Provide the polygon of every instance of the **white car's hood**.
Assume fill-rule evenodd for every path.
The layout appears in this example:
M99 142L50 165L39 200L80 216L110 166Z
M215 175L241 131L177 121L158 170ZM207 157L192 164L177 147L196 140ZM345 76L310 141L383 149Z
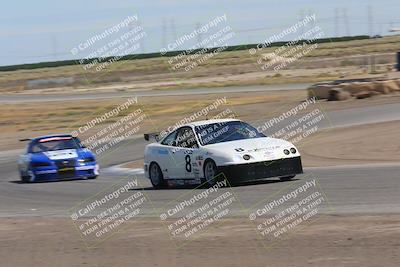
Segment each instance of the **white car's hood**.
M263 138L258 138L239 140L235 141L223 142L215 144L206 145L205 148L220 149L227 151L238 152L244 152L240 150L243 150L246 152L251 152L256 151L262 149L270 149L270 150L274 149L285 148L292 144L282 139L278 139L267 137L261 137Z
M284 154L284 149L290 150L290 148L295 148L295 146L289 142L284 140L266 137L256 138L225 142L204 146L204 149L209 151L212 153L223 153L228 156L232 157L232 161L227 162L226 164L237 163L249 163L254 162L274 160L283 158L296 157L300 155L296 148L296 153L291 153L288 155ZM251 156L251 159L247 161L243 159L243 155L247 154Z

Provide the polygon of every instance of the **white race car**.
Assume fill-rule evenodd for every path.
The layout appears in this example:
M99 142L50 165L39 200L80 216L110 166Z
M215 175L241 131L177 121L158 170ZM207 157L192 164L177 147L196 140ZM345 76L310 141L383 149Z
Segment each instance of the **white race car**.
M206 183L211 186L219 180L226 179L231 184L257 180L272 177L278 177L282 180L290 180L297 174L303 173L300 154L294 145L284 140L267 137L245 122L234 119L223 119L219 120L211 120L199 121L183 125L165 136L158 142L148 144L145 148L144 167L145 175L156 189L169 185L197 184ZM159 139L157 134L145 134L146 141L153 137Z

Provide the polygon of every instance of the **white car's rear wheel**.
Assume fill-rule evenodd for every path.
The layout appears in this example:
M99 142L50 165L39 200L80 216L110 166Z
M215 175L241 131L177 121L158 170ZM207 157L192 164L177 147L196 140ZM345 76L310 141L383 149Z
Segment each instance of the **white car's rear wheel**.
M163 175L160 168L157 163L153 163L150 165L149 172L150 180L154 188L159 189L157 188L162 188L165 184L165 182L163 178Z

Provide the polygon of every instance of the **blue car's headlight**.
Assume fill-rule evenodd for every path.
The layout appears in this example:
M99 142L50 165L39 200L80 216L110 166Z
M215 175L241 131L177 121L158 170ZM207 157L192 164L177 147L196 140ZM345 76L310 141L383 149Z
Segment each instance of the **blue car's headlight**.
M94 162L95 160L95 158L93 157L86 157L78 160L79 163L83 163Z
M32 167L44 167L51 166L51 163L49 162L33 162L31 163Z

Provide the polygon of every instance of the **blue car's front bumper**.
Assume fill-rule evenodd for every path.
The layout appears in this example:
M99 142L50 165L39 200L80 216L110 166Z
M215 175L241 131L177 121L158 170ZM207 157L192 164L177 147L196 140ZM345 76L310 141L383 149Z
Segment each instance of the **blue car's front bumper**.
M53 166L33 167L32 166L31 171L34 176L34 181L54 180L71 179L77 179L94 177L98 175L99 168L96 162L91 163L87 163L83 165L75 166L56 166L58 165Z

